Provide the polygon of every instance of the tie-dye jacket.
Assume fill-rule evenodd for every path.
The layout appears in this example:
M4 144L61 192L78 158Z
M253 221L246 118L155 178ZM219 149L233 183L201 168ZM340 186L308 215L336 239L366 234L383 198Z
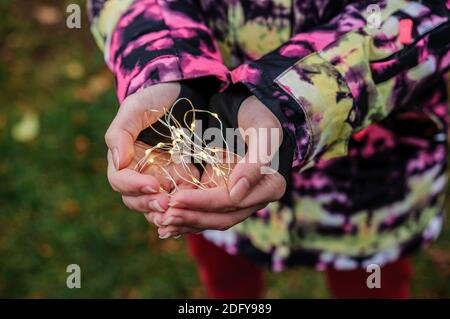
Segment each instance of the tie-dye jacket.
M225 232L207 231L202 234L231 253L242 253L270 266L275 272L295 264L308 264L318 268L352 269L372 263L385 264L435 239L440 231L443 220L443 198L447 182L446 170L447 140L447 92L443 74L450 67L450 0L417 1L393 0L372 1L300 0L90 0L89 5L93 33L104 54L106 62L115 75L119 100L155 83L211 76L217 78L225 89L232 83L242 83L279 117L295 149L294 162L292 170L291 206L275 203L255 214L242 223Z

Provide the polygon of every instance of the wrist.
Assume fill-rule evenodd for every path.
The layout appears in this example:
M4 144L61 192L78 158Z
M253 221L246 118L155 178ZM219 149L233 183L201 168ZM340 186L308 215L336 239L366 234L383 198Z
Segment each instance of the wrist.
M166 83L161 83L153 85L148 88L152 93L152 99L157 103L152 105L164 105L166 108L171 106L178 98L180 94L181 90L181 86L179 82L168 82Z
M281 144L283 137L283 131L282 126L278 118L255 96L253 95L244 100L241 105L238 114L238 123L239 127L243 129L254 128L258 128L275 129L278 133L279 143Z

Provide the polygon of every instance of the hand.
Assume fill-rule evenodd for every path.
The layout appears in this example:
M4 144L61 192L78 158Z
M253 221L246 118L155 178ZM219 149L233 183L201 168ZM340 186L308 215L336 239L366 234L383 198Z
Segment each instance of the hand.
M179 96L180 88L179 83L167 83L155 85L142 90L130 96L124 100L115 118L108 129L105 138L108 149L108 179L113 189L122 194L122 198L126 206L136 211L147 212L152 208L159 211L167 208L168 200L167 194L159 193L164 180L160 175L141 174L134 170L135 159L143 155L144 147L136 142L139 133L162 116L165 110L169 109Z
M123 102L105 135L105 140L112 157L113 164L118 171L127 167L134 157L134 144L139 134L145 129L155 122L164 114L164 110L168 110L178 98L180 93L181 88L179 83L163 83L151 86L127 97Z
M241 131L246 131L250 129L271 128L278 129L279 134L274 141L267 137L259 134L252 134L245 136L247 151L244 158L237 163L230 174L227 185L222 185L204 190L198 189L183 189L173 195L169 209L163 214L155 213L156 220L163 226L158 229L159 237L164 238L189 233L193 233L208 229L225 230L243 221L256 211L264 207L270 202L278 200L284 195L286 188L286 181L277 171L270 174L263 174L261 170L269 164L281 143L283 138L281 124L268 108L252 95L243 102L238 114L238 121ZM268 157L260 156L258 149L263 141L269 151Z
M111 152L108 152L109 163L108 166L108 178L113 189L122 194L122 199L125 205L132 210L140 212L147 213L154 211L159 212L164 212L168 207L170 197L169 193L175 189L184 189L193 188L194 186L188 182L192 176L196 178L200 178L200 174L197 168L192 164L181 165L170 161L170 155L164 152L153 151L154 163L145 167L140 173L135 170L137 162L144 157L145 152L150 146L142 142L136 142L134 145L134 157L128 166L119 171L115 169L111 159ZM139 187L141 181L145 182L145 186ZM137 193L134 188L142 191Z

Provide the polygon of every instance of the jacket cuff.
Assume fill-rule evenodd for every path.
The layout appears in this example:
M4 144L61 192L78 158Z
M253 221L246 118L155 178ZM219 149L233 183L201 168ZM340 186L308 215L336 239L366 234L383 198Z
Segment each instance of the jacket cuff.
M217 92L220 83L213 78L207 77L206 78L202 78L183 81L180 82L181 88L178 98L185 98L191 101L193 106L197 109L207 110L208 106L209 100L213 93ZM155 132L155 130L165 135L170 135L169 130L159 121L141 132L137 139L149 145L155 145L160 142L168 143L171 142L169 138L163 136ZM191 105L187 100L183 99L178 101L172 113L175 118L181 122L183 121L184 114L191 109ZM200 113L196 115L196 119L206 123L207 120L206 113Z

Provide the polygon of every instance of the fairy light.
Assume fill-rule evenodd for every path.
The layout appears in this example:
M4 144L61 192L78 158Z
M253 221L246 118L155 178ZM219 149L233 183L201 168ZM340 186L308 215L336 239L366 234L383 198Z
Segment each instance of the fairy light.
M174 177L176 175L183 181L202 189L206 188L212 184L217 186L228 181L228 177L231 171L231 164L229 160L224 163L224 159L234 158L239 155L229 151L229 147L223 135L223 124L217 113L214 113L206 110L196 109L190 100L186 98L179 98L167 111L164 107L164 114L157 121L168 129L169 135L164 134L155 129L151 124L150 126L157 134L170 140L168 143L161 142L145 150L144 155L136 164L135 170L142 172L149 168L153 169L157 168L172 185L172 193L179 189ZM199 137L195 131L196 126L195 119L201 113L205 113L213 117L218 121L221 134L220 137L224 145L224 149L220 149L208 146L205 140ZM181 122L173 116L173 108L182 100L187 101L191 108L185 113ZM195 177L195 169L192 163L193 161L201 166L204 173L201 180ZM161 115L161 110L152 109L151 112L156 112ZM192 119L187 123L188 116ZM213 168L208 171L207 166Z

